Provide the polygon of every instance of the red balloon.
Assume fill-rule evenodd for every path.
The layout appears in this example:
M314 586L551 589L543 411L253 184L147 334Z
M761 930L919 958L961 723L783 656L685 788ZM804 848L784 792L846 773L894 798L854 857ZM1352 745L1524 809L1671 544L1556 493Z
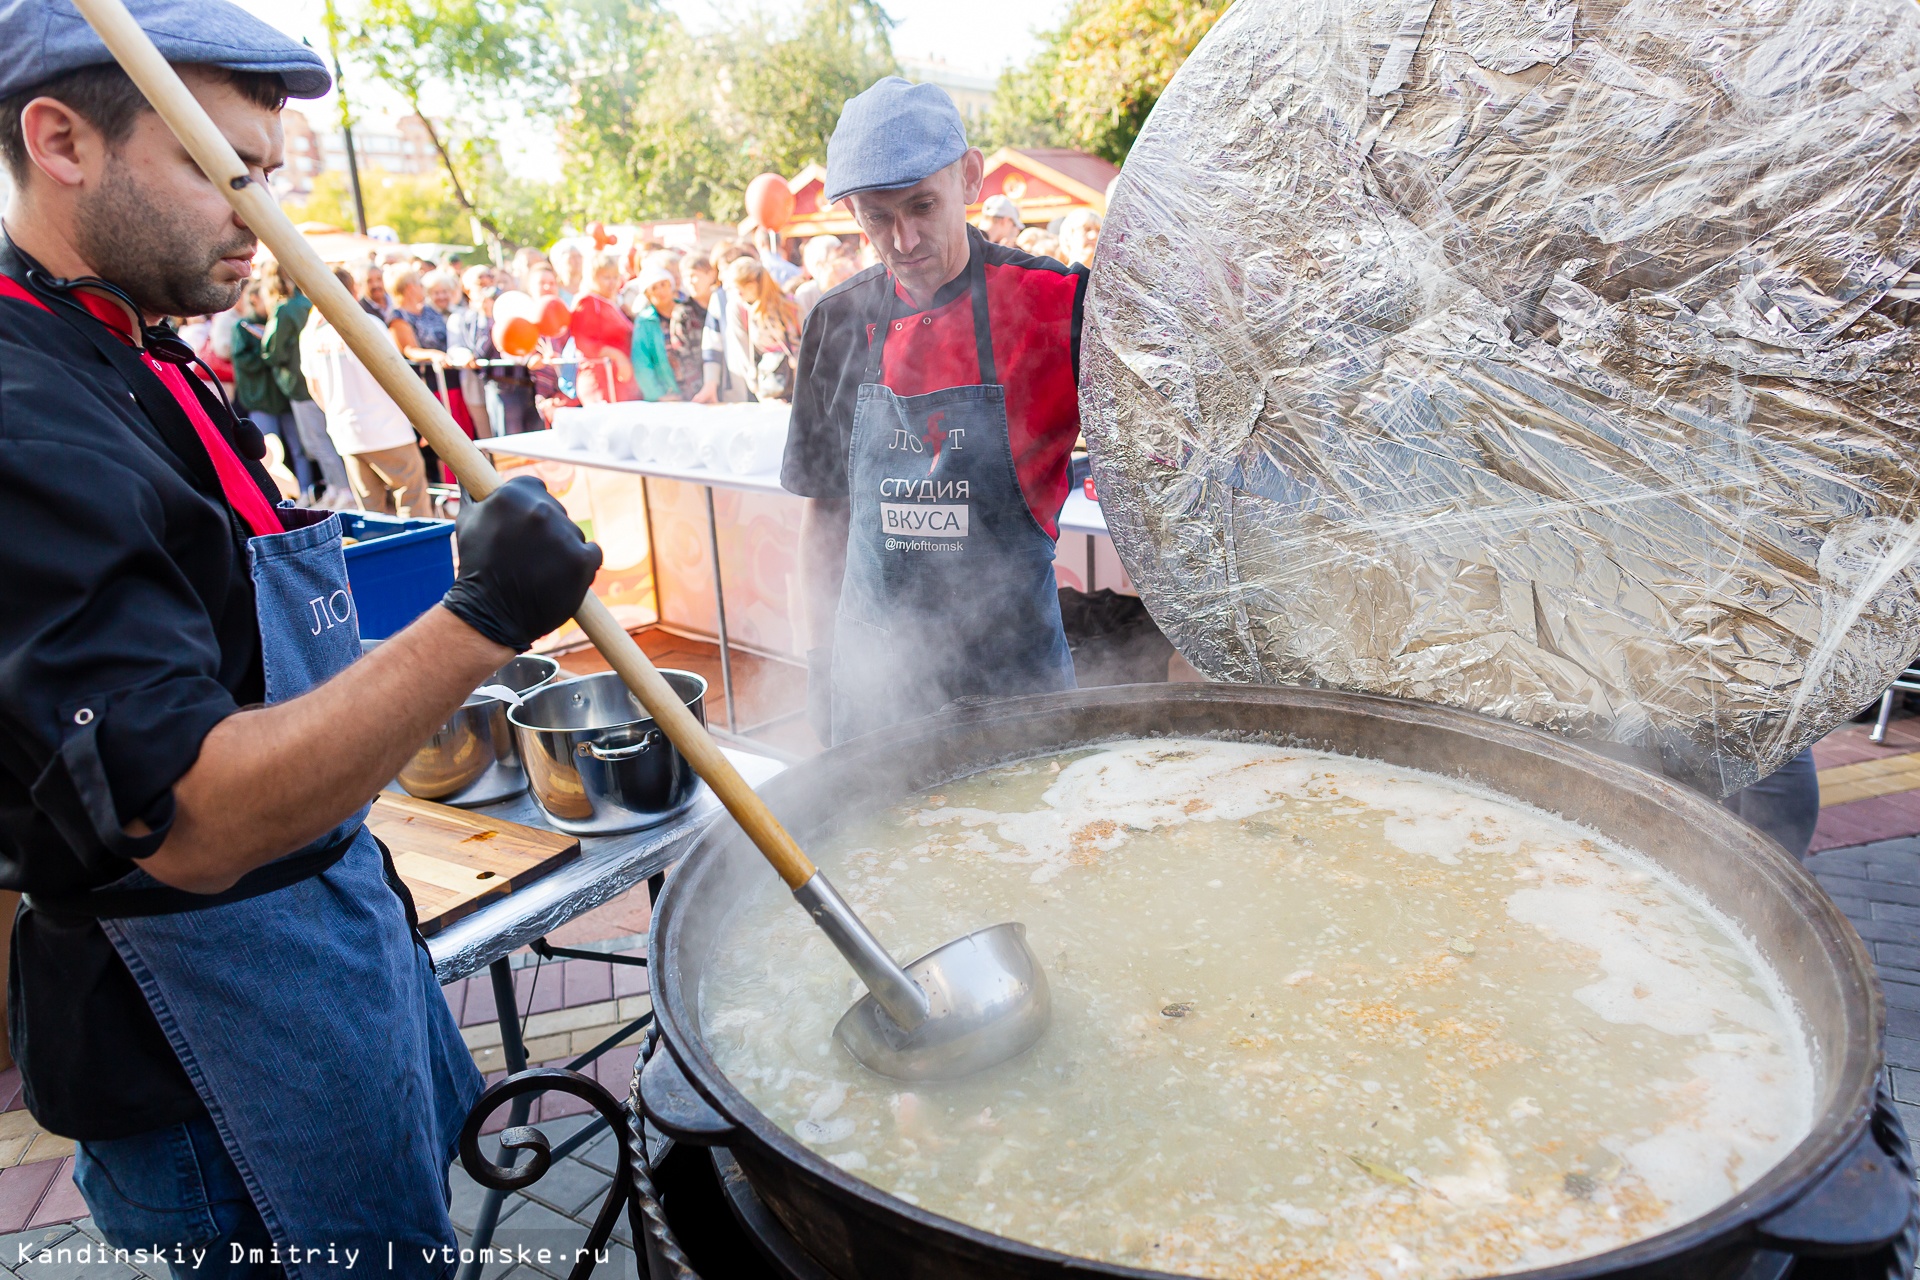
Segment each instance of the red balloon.
M505 355L518 358L530 355L537 348L539 333L533 322L522 316L500 316L496 314L493 332L495 345Z
M763 173L752 180L747 188L745 200L748 215L766 229L776 231L782 229L790 220L794 212L795 198L785 178L776 173Z
M556 337L570 326L570 312L564 303L557 297L550 297L540 301L537 317L537 326L540 334L547 337Z

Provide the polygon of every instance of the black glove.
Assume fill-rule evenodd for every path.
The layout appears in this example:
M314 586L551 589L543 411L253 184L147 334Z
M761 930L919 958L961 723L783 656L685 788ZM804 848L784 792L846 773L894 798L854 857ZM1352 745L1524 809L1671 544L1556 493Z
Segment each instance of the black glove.
M589 542L538 478L518 475L484 500L463 502L455 524L461 572L441 603L452 613L489 639L522 653L540 637L560 626L578 609L602 562L601 548Z

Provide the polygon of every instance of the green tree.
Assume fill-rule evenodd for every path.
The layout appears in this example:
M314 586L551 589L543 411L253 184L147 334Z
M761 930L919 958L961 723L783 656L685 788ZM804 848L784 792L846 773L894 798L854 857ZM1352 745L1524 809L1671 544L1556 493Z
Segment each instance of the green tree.
M444 173L393 174L372 170L362 172L362 186L369 224L392 226L402 241L462 244L472 241L467 215L452 198ZM318 222L349 230L353 227L350 193L344 171L329 170L316 176L312 190L303 200L285 202L283 208L291 220L298 222Z
M1074 0L1063 23L1042 38L1042 49L1025 65L1003 73L986 127L993 145L1047 145L1075 147L1120 164L1174 73L1227 8L1230 0Z
M531 107L536 113L565 89L579 23L570 21L573 9L552 7L543 0L364 0L352 19L334 19L354 60L401 97L424 125L440 160L451 200L495 239L508 243L517 239L503 223L509 206L523 208L526 193L506 182L486 142L510 112ZM451 94L458 104L454 131L430 117L423 102L431 89ZM609 11L635 6L586 1Z
M811 0L786 22L757 13L710 34L696 35L669 14L656 18L646 46L613 58L596 74L575 81L573 103L560 128L570 205L608 217L639 218L701 215L731 222L742 216L741 197L750 178L764 170L788 174L821 159L843 102L897 67L888 36L889 21L874 0Z

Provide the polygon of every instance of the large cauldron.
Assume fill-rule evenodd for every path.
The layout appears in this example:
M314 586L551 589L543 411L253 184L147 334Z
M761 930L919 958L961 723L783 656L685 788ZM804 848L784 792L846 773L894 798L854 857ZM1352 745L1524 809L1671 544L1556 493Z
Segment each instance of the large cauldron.
M842 746L788 770L765 788L768 801L804 845L848 817L893 803L910 792L1001 762L1119 737L1217 735L1328 750L1458 777L1583 823L1651 856L1749 931L1798 1003L1811 1038L1818 1094L1811 1134L1742 1195L1674 1231L1581 1261L1525 1274L1536 1280L1607 1276L1716 1280L1768 1271L1766 1250L1827 1255L1876 1251L1902 1233L1913 1211L1913 1187L1896 1127L1873 1124L1884 1010L1864 947L1832 901L1784 851L1715 803L1639 768L1554 736L1471 714L1376 697L1314 690L1183 684L1115 687L965 706ZM806 1251L842 1280L1160 1275L1066 1256L980 1231L907 1204L840 1170L773 1125L719 1071L700 1034L701 977L740 884L771 873L735 826L713 826L669 881L655 917L650 959L666 1053L655 1053L642 1080L643 1101L661 1128L682 1140L729 1147L760 1197Z

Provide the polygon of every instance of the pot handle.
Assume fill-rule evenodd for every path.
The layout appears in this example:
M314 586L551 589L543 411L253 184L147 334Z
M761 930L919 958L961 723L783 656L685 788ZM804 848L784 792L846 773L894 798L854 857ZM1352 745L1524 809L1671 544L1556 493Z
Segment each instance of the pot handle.
M727 1146L736 1132L732 1123L723 1117L696 1091L664 1044L659 1045L640 1073L638 1094L642 1111L655 1127L675 1140L702 1147Z
M596 760L605 763L624 761L651 749L663 737L658 730L649 730L639 742L620 748L606 749L593 742L581 742L576 749L578 754L589 755Z
M1839 1164L1795 1203L1757 1224L1762 1245L1800 1255L1841 1257L1865 1254L1891 1245L1911 1229L1916 1209L1915 1175L1905 1132L1888 1096L1883 1079L1871 1121Z

